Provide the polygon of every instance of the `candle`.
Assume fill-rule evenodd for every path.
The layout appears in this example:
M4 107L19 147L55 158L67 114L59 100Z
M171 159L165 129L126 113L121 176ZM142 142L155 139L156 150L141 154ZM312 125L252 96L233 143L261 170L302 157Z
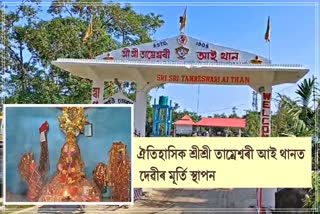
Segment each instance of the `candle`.
M69 195L67 190L65 190L63 194L63 195L66 199Z

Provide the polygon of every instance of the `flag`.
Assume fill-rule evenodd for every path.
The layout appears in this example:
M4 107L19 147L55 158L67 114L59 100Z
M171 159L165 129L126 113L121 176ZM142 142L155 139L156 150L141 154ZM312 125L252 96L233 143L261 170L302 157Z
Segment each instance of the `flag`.
M183 17L182 15L180 18L180 32L184 32L186 23L187 15L186 17L187 11L187 6L184 11Z
M93 32L93 16L92 16L87 30L83 39L83 42L87 42L87 40L90 39L88 38L92 36Z
M46 132L48 131L49 127L49 125L47 121L45 121L41 126L39 129L40 135L40 141L41 143L47 141L46 138Z
M266 42L270 42L270 35L271 29L270 16L268 18L267 27L265 35L265 38Z

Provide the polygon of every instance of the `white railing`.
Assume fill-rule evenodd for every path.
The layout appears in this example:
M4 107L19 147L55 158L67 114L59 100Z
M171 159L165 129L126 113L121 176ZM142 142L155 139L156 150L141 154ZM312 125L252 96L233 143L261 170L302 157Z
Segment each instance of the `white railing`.
M69 62L88 63L109 64L113 64L146 65L160 65L175 66L194 67L248 67L271 68L297 68L306 69L300 64L252 64L248 62L218 62L214 63L202 62L197 62L183 61L179 62L175 61L143 61L121 60L113 60L91 59L72 59L60 58L62 59L57 59L56 63L57 62Z

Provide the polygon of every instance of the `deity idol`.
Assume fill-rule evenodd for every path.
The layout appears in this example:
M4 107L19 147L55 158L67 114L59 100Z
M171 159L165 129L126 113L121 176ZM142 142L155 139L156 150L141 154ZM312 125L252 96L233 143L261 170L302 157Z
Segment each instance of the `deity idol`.
M83 131L86 120L83 114L83 108L71 107L73 108L63 108L63 113L61 117L59 117L60 127L66 134L66 143L62 146L60 157L57 166L57 173L49 183L43 190L39 199L39 201L44 202L97 202L101 201L101 192L95 183L85 178L84 167L84 163L81 158L80 149L76 141L76 136Z
M48 159L48 150L47 133L49 126L47 121L43 123L39 129L40 134L41 152L40 159L38 168L36 165L36 162L33 153L29 152L24 154L20 160L19 167L19 172L22 178L28 185L27 198L29 201L34 202L38 200L40 192L45 184L49 164Z
M98 163L93 173L94 180L101 190L102 190L108 186L112 187L111 188L113 201L122 202L128 202L130 197L130 177L131 173L130 168L130 162L126 145L121 142L116 142L112 144L112 147L109 153L109 162L107 166L103 163Z
M112 188L113 200L118 201L124 202L125 201L129 201L130 185L130 174L131 176L130 167L130 162L126 145L121 142L116 142L112 144L112 148L109 153L109 159L110 173L111 173L110 177L110 181Z
M47 133L49 126L46 121L39 129L40 133L41 151L39 166L37 167L33 153L30 152L23 155L20 161L19 168L21 176L28 186L28 190L27 197L29 201L36 202L99 202L102 200L101 193L106 187L110 186L112 191L112 197L113 201L122 202L128 202L130 197L130 162L126 145L121 142L116 142L112 144L112 148L109 152L109 164L99 163L94 171L93 180L87 180L84 170L85 165L81 158L81 154L79 146L77 143L77 136L84 131L84 126L87 122L85 117L83 108L72 107L70 108L63 108L62 116L59 117L60 127L66 135L66 141L61 150L60 157L57 164L57 171L53 178L46 184L46 179L48 168L48 154Z
M81 156L79 147L74 136L69 136L68 138L67 136L67 141L64 145L61 150L61 153L57 167L58 174L60 175L60 181L63 183L71 184L76 182L85 177L84 170L84 164L82 160L81 161Z

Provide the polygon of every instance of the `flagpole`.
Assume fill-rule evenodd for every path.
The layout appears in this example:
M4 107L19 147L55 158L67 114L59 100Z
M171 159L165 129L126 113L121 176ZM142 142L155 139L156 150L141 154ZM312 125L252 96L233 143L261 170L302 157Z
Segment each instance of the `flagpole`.
M268 42L269 50L269 61L271 64L271 41Z
M270 44L267 44L270 46L268 47L269 53L268 55L269 59L269 64L271 61L271 41L270 37L271 25L270 16L268 16L267 28L266 30L265 37L265 41ZM258 214L263 213L263 188L259 188L256 193L257 193L257 211Z
M200 88L200 84L198 84L198 88L197 101L197 114L199 114L199 100Z

